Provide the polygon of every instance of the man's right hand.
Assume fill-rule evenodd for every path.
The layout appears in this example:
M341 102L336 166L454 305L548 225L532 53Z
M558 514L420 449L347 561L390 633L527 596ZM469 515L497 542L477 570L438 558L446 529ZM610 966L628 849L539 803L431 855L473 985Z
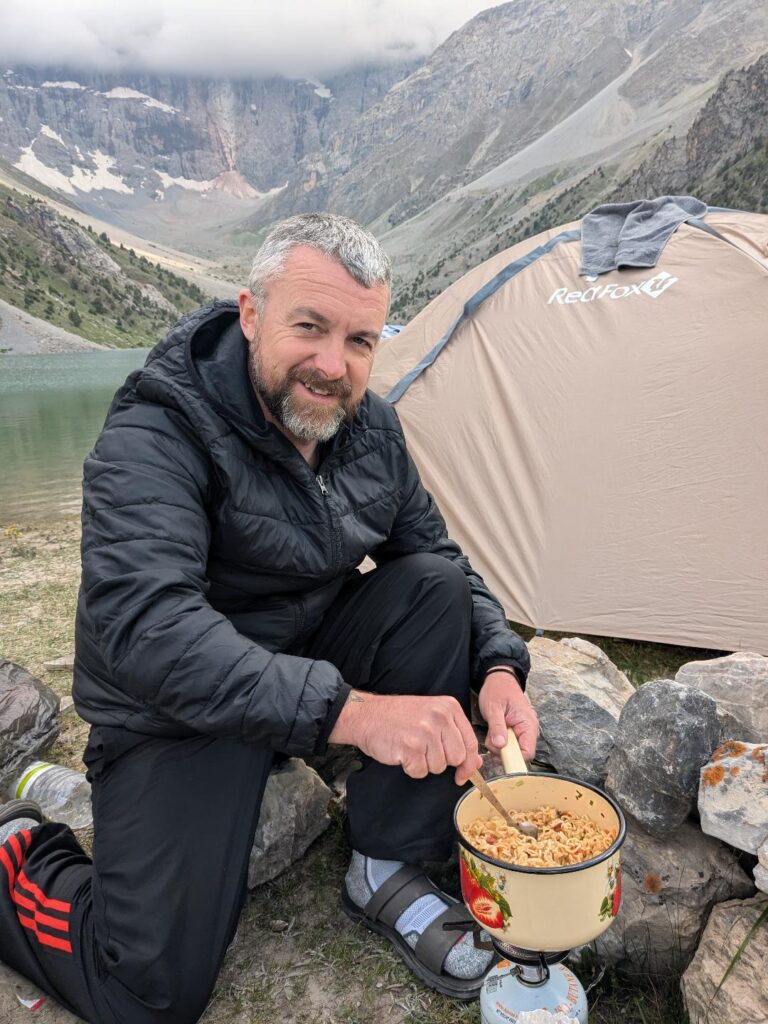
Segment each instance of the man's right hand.
M353 745L378 762L389 765L400 765L408 776L421 779L430 773L440 774L449 766L456 767L455 782L462 786L482 763L474 730L457 700L448 696L413 696L381 695L353 690L339 716L329 737L329 743Z

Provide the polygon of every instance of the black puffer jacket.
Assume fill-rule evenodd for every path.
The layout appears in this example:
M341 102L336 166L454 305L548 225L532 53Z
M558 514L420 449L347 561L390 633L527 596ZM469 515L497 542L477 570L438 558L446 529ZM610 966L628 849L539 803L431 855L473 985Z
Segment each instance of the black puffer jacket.
M234 303L216 303L184 318L115 395L102 432L84 467L83 574L77 614L74 695L78 713L93 724L120 725L145 734L183 735L197 732L243 739L297 755L319 752L350 690L333 664L300 657L302 642L316 627L344 581L367 553L377 562L419 551L435 552L457 562L466 574L473 592L473 673L479 682L490 664L512 664L524 680L529 664L525 645L507 626L502 609L446 533L444 522L408 455L395 410L369 391L354 422L325 447L317 475L281 433L266 423L251 388L246 363L247 350Z

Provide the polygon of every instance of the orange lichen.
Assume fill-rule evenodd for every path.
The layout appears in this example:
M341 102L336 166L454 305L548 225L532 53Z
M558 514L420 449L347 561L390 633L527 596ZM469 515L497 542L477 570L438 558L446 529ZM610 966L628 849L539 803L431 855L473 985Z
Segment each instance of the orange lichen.
M740 767L736 765L733 765L730 770L730 774L735 777L736 775L737 777L740 772Z
M768 747L762 745L760 746L756 746L751 752L751 757L759 763L766 767L766 751L768 751Z
M714 765L705 769L702 774L702 781L704 786L709 786L716 787L724 778L726 773L723 765Z
M656 874L650 873L645 876L644 883L644 887L648 893L657 893L661 891L662 887L662 883L660 877Z
M742 756L747 750L747 746L741 742L733 740L727 740L714 751L711 760L718 761L728 757L735 757Z

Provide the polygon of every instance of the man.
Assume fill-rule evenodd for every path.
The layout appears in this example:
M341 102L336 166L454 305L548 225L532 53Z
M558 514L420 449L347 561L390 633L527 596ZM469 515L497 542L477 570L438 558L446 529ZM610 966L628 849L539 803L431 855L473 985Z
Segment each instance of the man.
M466 713L473 683L496 750L512 725L527 757L532 756L538 725L522 690L529 663L524 643L507 626L501 607L446 533L443 520L410 461L394 410L365 389L389 302L389 263L372 235L345 218L312 214L278 224L260 249L239 303L216 303L184 318L116 394L101 435L85 464L81 589L77 615L74 695L79 713L93 725L84 757L92 783L95 833L93 866L64 826L37 822L34 807L8 807L0 839L10 888L0 894L0 956L87 1020L101 1024L187 1024L198 1019L206 1004L244 900L249 855L273 751L301 756L322 753L331 742L360 748L366 764L349 779L347 833L353 853L342 896L345 911L392 941L417 975L442 992L462 998L475 996L490 961L468 933L444 928L467 913L430 883L416 864L451 855L453 805L481 757ZM369 554L378 568L364 575L355 568Z

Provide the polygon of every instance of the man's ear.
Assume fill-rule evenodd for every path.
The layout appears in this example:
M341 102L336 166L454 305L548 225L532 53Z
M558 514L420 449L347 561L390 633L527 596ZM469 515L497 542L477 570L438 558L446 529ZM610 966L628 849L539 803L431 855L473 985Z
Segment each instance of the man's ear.
M255 302L251 293L248 289L242 289L238 295L238 301L240 313L240 323L243 334L249 342L253 341L257 330L259 315Z

